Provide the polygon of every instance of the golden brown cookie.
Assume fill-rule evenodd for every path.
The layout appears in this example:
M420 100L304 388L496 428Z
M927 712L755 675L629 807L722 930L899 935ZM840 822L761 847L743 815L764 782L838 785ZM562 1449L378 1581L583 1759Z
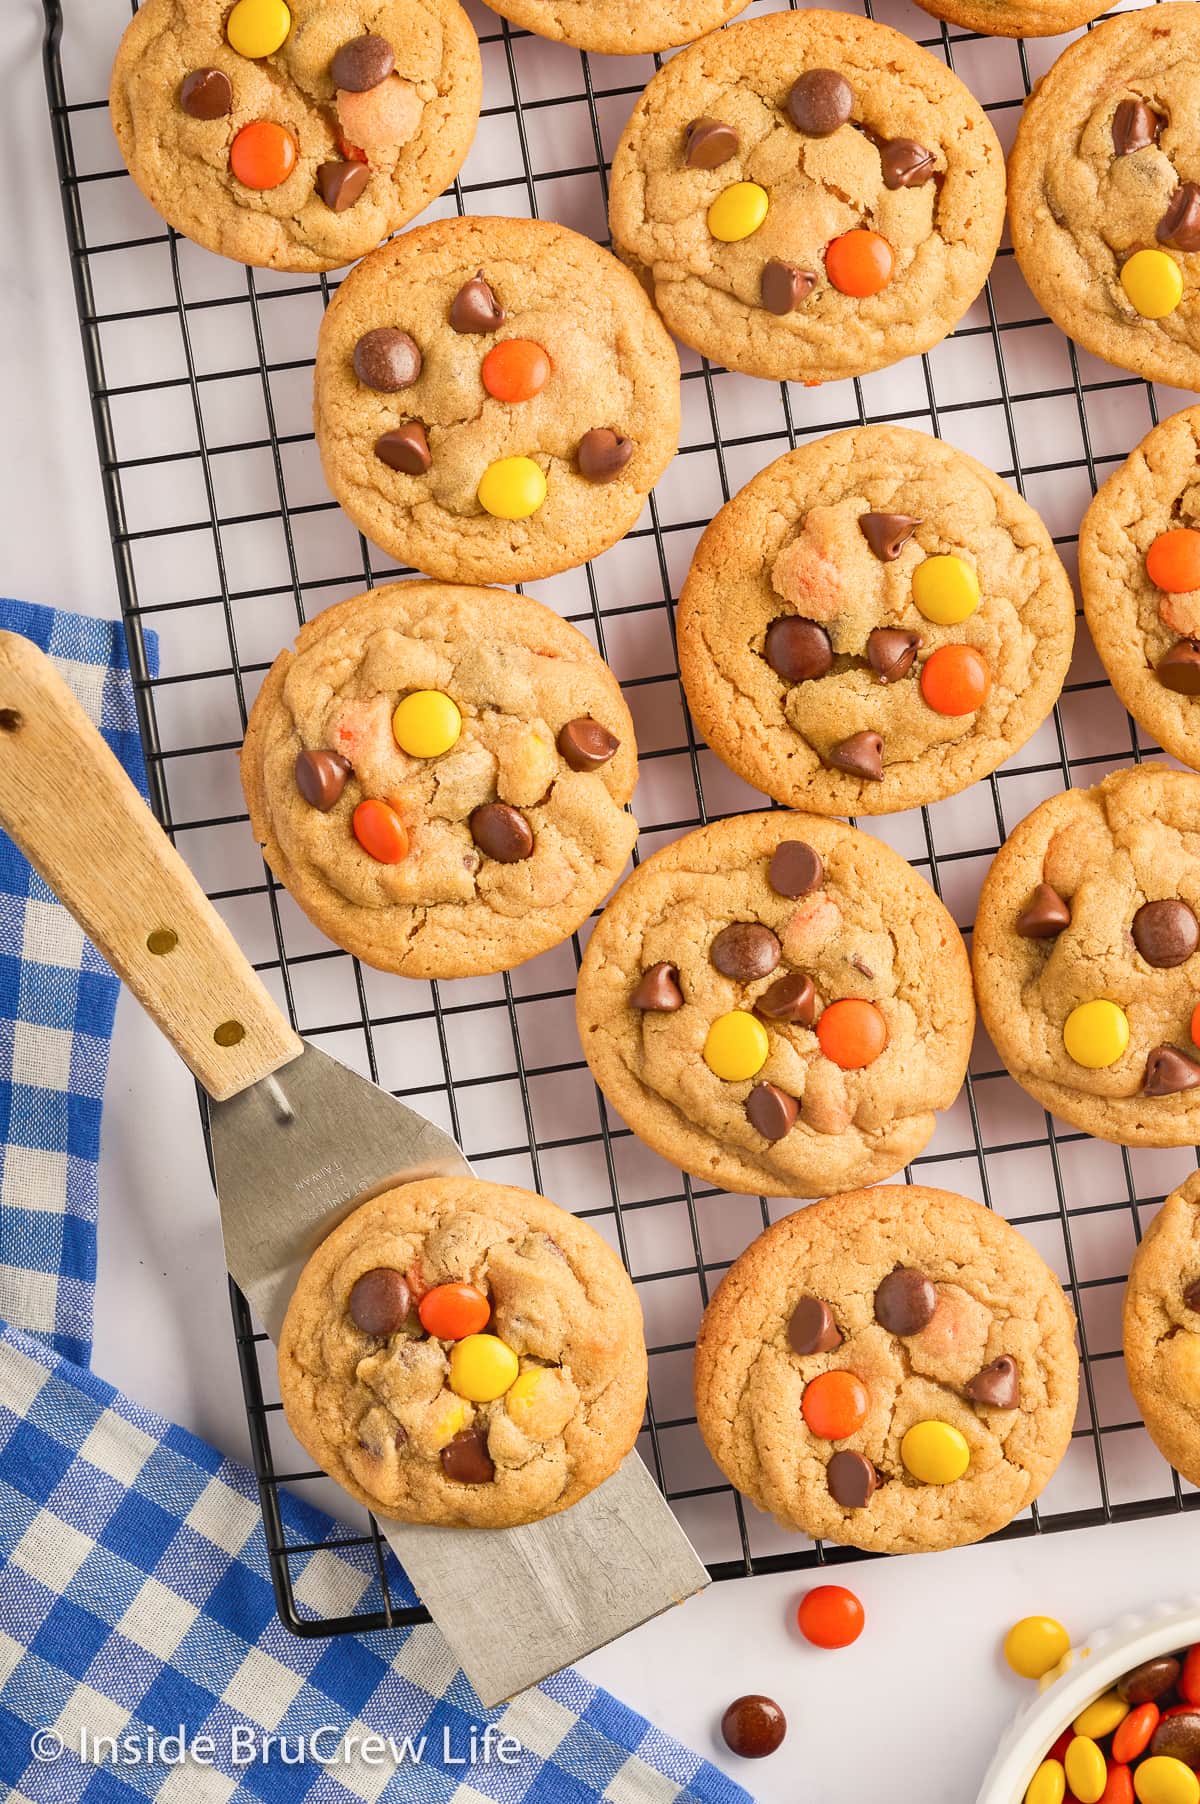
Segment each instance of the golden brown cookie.
M518 27L590 52L612 55L653 52L689 42L720 25L744 9L749 0L599 0L485 0L492 9Z
M1129 1384L1151 1438L1168 1462L1192 1484L1200 1484L1200 1174L1196 1174L1168 1197L1150 1225L1134 1256L1124 1300L1123 1317L1124 1353Z
M952 919L924 881L894 850L841 822L779 811L725 819L689 833L642 863L611 900L590 937L577 984L577 1022L588 1065L605 1096L646 1144L675 1165L729 1191L813 1197L892 1175L920 1152L963 1083L975 1019L967 955Z
M1115 15L1067 47L1027 100L1009 162L1009 211L1013 246L1024 277L1050 318L1087 351L1147 378L1189 390L1200 386L1200 145L1196 122L1200 101L1200 14L1190 0Z
M302 628L295 652L282 651L268 673L251 714L240 763L251 823L270 867L312 921L335 942L373 966L415 977L455 977L505 970L559 943L578 928L616 880L636 840L637 824L626 808L637 778L634 728L616 681L584 636L541 603L507 592L413 581L382 587L328 609Z
M970 31L992 36L1017 37L1057 36L1078 28L1107 9L1102 0L916 0L927 13Z
M1200 1053L1193 1037L1200 1027L1200 777L1152 765L1114 772L1092 789L1067 791L1042 803L1008 836L983 883L972 942L976 988L982 1019L1011 1075L1050 1112L1094 1135L1131 1146L1172 1147L1200 1141Z
M299 272L320 271L350 264L421 211L458 174L476 129L481 99L481 64L476 36L458 0L237 0L143 0L121 41L111 78L110 107L118 144L136 184L172 227L206 248L240 262Z
M495 1528L530 1522L568 1507L609 1477L632 1447L642 1421L648 1375L640 1306L620 1260L592 1227L532 1192L473 1179L435 1178L398 1186L357 1209L325 1239L304 1268L289 1306L279 1343L280 1394L290 1427L310 1455L353 1496L380 1513L413 1522Z
M1027 740L1050 712L1068 671L1074 634L1074 599L1068 578L1040 519L1020 495L973 458L923 433L883 425L861 427L810 442L760 471L717 515L700 540L680 600L678 630L680 667L694 721L715 751L749 784L789 806L853 815L891 812L953 795L996 768Z
M1004 164L1000 145L980 105L945 65L892 28L843 13L816 10L770 14L711 35L667 62L640 98L615 154L610 191L610 224L615 248L643 277L669 328L685 343L733 370L779 379L821 381L872 371L933 346L953 327L983 286L999 242L1004 210Z
M1025 1239L997 1215L960 1195L921 1186L884 1186L830 1197L776 1223L735 1260L706 1311L696 1346L695 1383L698 1423L715 1460L736 1488L789 1529L878 1552L920 1552L972 1543L1002 1527L1037 1497L1068 1448L1079 1384L1073 1315L1057 1279Z
M601 247L564 227L539 220L451 219L420 228L373 253L344 281L323 320L317 353L315 424L326 480L355 525L398 560L446 580L531 581L583 563L620 539L635 523L649 491L675 452L680 414L678 359L669 337L635 278Z

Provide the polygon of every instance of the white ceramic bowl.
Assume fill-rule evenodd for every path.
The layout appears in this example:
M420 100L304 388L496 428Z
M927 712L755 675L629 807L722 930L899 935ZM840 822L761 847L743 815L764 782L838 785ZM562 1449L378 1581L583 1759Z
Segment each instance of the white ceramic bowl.
M1158 1605L1136 1615L1127 1615L1090 1636L1080 1648L1071 1650L1016 1714L997 1749L978 1794L977 1804L1021 1804L1030 1780L1056 1739L1088 1703L1110 1688L1127 1671L1153 1657L1187 1647L1200 1640L1200 1599Z

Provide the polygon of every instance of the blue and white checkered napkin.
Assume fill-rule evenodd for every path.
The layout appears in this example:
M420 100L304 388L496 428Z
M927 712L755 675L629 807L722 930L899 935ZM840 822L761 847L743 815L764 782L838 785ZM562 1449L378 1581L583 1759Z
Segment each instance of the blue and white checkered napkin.
M10 844L0 836L0 1091L5 1105L0 1202L0 1464L0 1779L12 1804L131 1804L136 1796L180 1804L600 1804L748 1804L748 1795L716 1768L568 1669L501 1710L485 1711L433 1627L330 1639L293 1637L277 1619L253 1476L190 1434L124 1398L82 1366L90 1351L100 1103L117 982ZM22 631L48 649L139 783L144 781L122 635L109 624L0 601L0 627ZM285 1493L281 1505L297 1606L314 1619L380 1606L371 1550L327 1546L338 1530L330 1518ZM394 1598L412 1595L394 1563L388 1572Z

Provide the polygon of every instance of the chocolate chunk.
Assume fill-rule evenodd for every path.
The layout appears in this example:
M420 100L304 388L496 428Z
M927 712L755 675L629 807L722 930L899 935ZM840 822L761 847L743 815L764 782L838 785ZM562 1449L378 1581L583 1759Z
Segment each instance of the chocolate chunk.
M807 1294L796 1305L788 1322L787 1337L791 1349L800 1356L831 1351L841 1344L843 1337L838 1329L830 1305L823 1300Z
M778 1704L768 1697L758 1694L749 1694L738 1698L725 1710L721 1722L722 1735L731 1752L742 1758L755 1759L769 1756L781 1745L786 1733L786 1717Z
M1156 237L1160 243L1168 244L1186 254L1200 250L1200 186L1193 182L1185 182L1177 189L1156 229Z
M710 118L701 118L691 122L687 129L684 159L688 167L712 169L723 165L737 153L740 145L740 136L736 128L724 122Z
M881 683L886 684L900 680L912 669L921 640L918 633L906 629L892 628L874 628L868 636L866 652L869 665L877 674Z
M858 524L871 550L880 561L889 562L895 559L921 523L920 519L897 513L877 512L871 511L858 516Z
M1151 1756L1173 1757L1192 1769L1200 1765L1200 1709L1192 1709L1164 1716L1155 1729L1148 1750Z
M381 393L395 393L412 386L421 374L422 355L414 340L406 332L390 327L381 327L369 331L359 338L353 353L353 364L356 376L368 388Z
M1016 920L1015 929L1019 936L1034 939L1048 939L1056 937L1070 924L1070 907L1052 886L1044 882L1036 886L1029 904Z
M874 1315L880 1325L895 1335L908 1336L920 1332L933 1318L938 1302L936 1286L926 1275L912 1268L898 1267L879 1284L874 1297Z
M767 874L768 883L775 892L790 899L798 899L821 887L824 881L824 869L822 860L816 850L805 842L794 840L784 840L777 845L771 857Z
M781 955L780 942L774 933L763 924L751 922L735 922L718 933L711 943L709 955L713 966L724 975L738 982L749 982L767 975L778 966Z
M678 967L666 961L661 961L646 969L630 997L630 1007L648 1012L674 1012L683 1006L684 998L679 983Z
M1170 1045L1160 1045L1152 1050L1147 1059L1142 1088L1143 1094L1149 1097L1162 1097L1180 1093L1200 1085L1200 1064Z
M323 750L302 750L297 756L295 764L295 779L297 787L304 800L322 812L330 811L340 798L352 767L342 755L332 751Z
M761 1082L755 1086L746 1099L745 1112L750 1125L767 1141L774 1142L783 1138L795 1123L799 1110L797 1100L774 1085L766 1082Z
M853 91L850 84L839 71L819 68L807 71L794 82L785 105L792 122L800 132L813 137L827 137L850 119L853 102Z
M1144 100L1128 97L1120 102L1115 110L1112 127L1113 150L1118 158L1156 143L1165 121Z
M431 466L432 459L425 429L420 422L412 421L379 436L374 447L376 456L391 468L405 474L418 475L426 473Z
M1156 674L1160 683L1171 691L1190 696L1200 695L1200 643L1187 639L1180 639L1164 655L1156 667Z
M784 316L795 310L808 296L816 285L817 275L794 264L772 258L763 267L760 282L760 296L763 307L774 315Z
M1019 1379L1016 1361L1010 1356L1003 1354L985 1366L965 1385L965 1393L973 1402L1001 1409L1017 1408L1019 1401Z
M338 214L346 211L360 199L370 180L370 172L366 164L354 161L330 161L320 164L315 175L317 192L331 210Z
M577 449L577 462L580 473L587 480L602 484L614 480L632 459L634 448L633 441L608 428L592 428L583 436Z
M878 733L865 730L853 735L833 746L827 756L826 763L831 768L842 771L866 781L883 781L883 741Z
M349 1313L356 1326L366 1334L379 1337L390 1336L403 1326L410 1313L412 1302L410 1288L403 1275L395 1269L382 1267L370 1270L358 1278L351 1290L348 1302Z
M914 139L898 137L883 142L879 147L884 184L887 189L894 190L923 185L935 176L935 166L933 154Z
M192 71L185 77L180 87L179 100L182 110L193 118L209 121L228 116L232 109L233 99L232 83L225 73L213 67L203 67Z
M444 1475L453 1482L468 1484L491 1483L495 1476L495 1468L488 1452L487 1431L482 1427L472 1427L457 1434L440 1452L440 1461Z
M1173 1687L1181 1672L1181 1662L1172 1656L1158 1656L1144 1662L1125 1674L1117 1683L1116 1690L1122 1699L1133 1706L1156 1700Z
M374 34L364 34L341 45L332 59L331 74L335 88L353 93L362 93L375 88L391 74L395 66L395 54L392 44L384 37Z
M787 615L776 619L768 626L764 644L764 657L769 665L785 682L796 683L821 677L832 668L833 656L829 634L819 623L803 616Z
M449 313L449 322L453 330L461 334L486 334L495 331L505 322L506 315L481 271L461 286L452 302Z
M1132 935L1138 951L1146 962L1154 968L1172 968L1183 963L1192 956L1200 942L1200 926L1194 913L1187 903L1176 897L1146 902L1135 913L1132 924Z
M860 1453L849 1450L839 1450L832 1455L826 1467L827 1485L832 1499L843 1508L858 1509L866 1506L878 1487L878 1474L873 1464Z
M1196 1313L1200 1313L1200 1278L1192 1282L1183 1293L1183 1300L1186 1307Z
M619 748L620 740L612 733L589 715L573 719L565 724L557 736L556 745L560 754L571 769L578 772L594 770L609 762Z
M534 845L534 832L525 818L515 807L499 802L478 806L468 818L473 841L485 855L500 863L508 864L522 861L531 855Z
M811 1027L815 1014L816 993L812 979L805 973L791 972L775 981L754 1003L755 1012L770 1020Z

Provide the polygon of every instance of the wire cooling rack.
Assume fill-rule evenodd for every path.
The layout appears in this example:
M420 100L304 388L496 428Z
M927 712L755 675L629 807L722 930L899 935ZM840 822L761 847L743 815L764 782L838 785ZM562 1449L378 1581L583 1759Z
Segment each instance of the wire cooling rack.
M579 938L506 976L428 985L370 971L327 943L265 872L244 813L235 762L248 707L267 666L304 619L398 570L355 532L325 491L310 426L312 352L333 281L249 271L204 252L165 228L122 169L103 101L113 51L134 0L47 0L46 79L110 525L156 811L265 979L303 1034L446 1125L482 1176L533 1186L588 1219L618 1248L640 1291L650 1350L650 1401L640 1449L715 1578L863 1557L814 1545L744 1506L709 1459L694 1423L689 1375L700 1312L727 1264L789 1203L718 1192L686 1178L645 1148L603 1103L581 1058L572 1020ZM723 500L784 449L833 429L892 419L939 434L1014 481L1043 516L1069 564L1080 517L1094 489L1158 417L1193 398L1156 390L1077 351L1039 313L1006 247L982 296L952 337L927 355L869 377L808 390L732 375L684 353L682 446L630 537L586 568L530 589L590 636L623 683L643 755L636 803L643 855L706 819L764 805L695 738L678 681L671 611L698 536ZM1070 1452L1037 1505L1004 1532L1010 1537L1180 1511L1200 1502L1157 1455L1137 1416L1121 1362L1120 1299L1133 1248L1158 1201L1194 1167L1195 1152L1129 1152L1063 1128L1010 1081L981 1032L962 1097L944 1116L914 1175L983 1200L1021 1228L1065 1283L1077 1312L1085 1382ZM606 166L635 99L660 58L595 58L519 33L467 0L484 49L485 113L460 181L429 211L542 215L606 239ZM233 1289L234 1322L279 1609L296 1632L327 1635L423 1618L394 1601L375 1524L311 1469L281 1417L272 1349ZM867 824L922 869L968 934L981 878L1006 831L1046 796L1156 750L1133 726L1104 679L1082 623L1074 667L1054 719L990 780L935 806ZM1007 149L1024 96L1064 41L1017 42L953 33L902 0L872 9L950 63L985 105ZM290 1562L310 1549L285 1538L275 1493L284 1482L333 1505L363 1571L340 1616L318 1615L292 1580ZM159 633L161 671L148 678L144 629ZM746 16L784 6L756 0Z

